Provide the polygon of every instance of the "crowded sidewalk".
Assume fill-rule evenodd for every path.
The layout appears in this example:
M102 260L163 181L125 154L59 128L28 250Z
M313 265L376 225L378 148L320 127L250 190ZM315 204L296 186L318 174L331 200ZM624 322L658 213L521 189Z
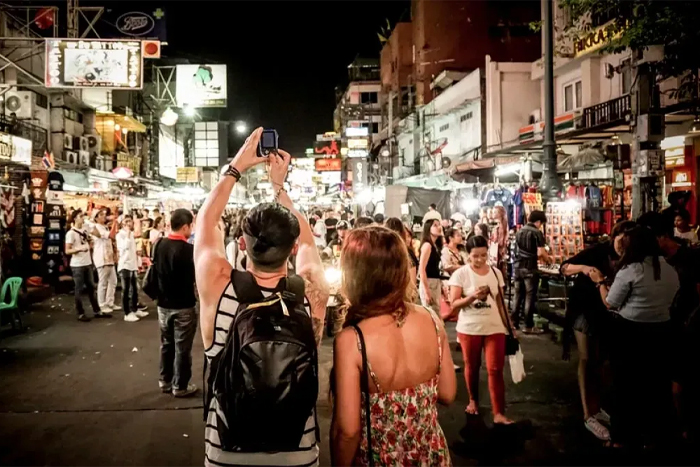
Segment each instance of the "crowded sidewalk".
M72 295L57 295L33 306L25 321L30 328L25 334L17 335L3 329L0 338L0 464L8 465L201 465L204 450L201 391L191 398L177 399L158 391L159 334L155 313L135 325L118 319L93 321L89 323L76 322ZM528 375L522 383L514 386L506 369L506 395L510 416L520 423L512 429L492 430L488 415L486 426L471 417L468 423L463 411L467 401L466 390L460 380L457 399L451 406L440 408L440 420L449 444L454 465L501 464L618 464L625 461L605 450L585 431L580 420L575 357L569 363L561 360L561 348L544 336L522 337ZM333 340L325 338L320 355L320 385L318 411L321 430L321 465L330 465L328 442L330 411L327 397ZM201 389L202 343L198 333L193 351L193 380ZM684 463L685 454L676 451L676 459L664 457L666 463ZM452 345L454 360L461 365L461 356ZM484 398L481 413L488 414L488 398ZM481 377L483 390L486 395L486 377ZM142 301L154 308L146 297Z

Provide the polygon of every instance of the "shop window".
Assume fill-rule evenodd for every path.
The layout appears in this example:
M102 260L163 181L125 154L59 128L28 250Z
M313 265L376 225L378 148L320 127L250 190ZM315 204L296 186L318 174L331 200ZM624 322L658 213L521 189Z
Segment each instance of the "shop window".
M582 81L576 81L575 83L571 83L565 86L564 87L564 111L567 112L582 108Z
M632 79L632 75L631 60L627 59L621 62L621 77L622 93L623 95L631 93Z

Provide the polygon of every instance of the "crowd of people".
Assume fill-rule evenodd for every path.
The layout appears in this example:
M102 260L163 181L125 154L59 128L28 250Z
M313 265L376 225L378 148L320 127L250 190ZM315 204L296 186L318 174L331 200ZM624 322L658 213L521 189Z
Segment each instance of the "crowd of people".
M197 326L197 310L206 363L205 404L205 465L318 465L321 434L317 420L318 356L329 294L322 256L338 257L342 272L343 326L334 339L330 392L332 415L330 440L332 465L451 465L448 445L438 420L438 404L452 404L458 384L445 323L455 320L469 398L465 414L479 414L479 371L484 354L494 424L508 425L503 370L517 332L538 333L533 321L537 305L538 263L551 262L542 231L547 216L535 210L515 237L516 249L513 271L515 295L509 306L504 291L508 280L508 227L502 206L480 211L478 219L443 219L434 204L425 216L419 240L401 219L314 210L308 215L297 210L284 187L291 156L283 150L264 159L255 154L262 129L257 129L247 140L197 213L180 208L169 215L169 230L162 220L154 219L144 246L131 213L112 220L101 210L87 226L82 212L75 211L66 244L76 285L76 307L80 321L87 320L79 292L86 289L95 317L107 317L114 309L114 289L117 274L122 278L124 320L135 321L146 314L137 301L139 258L151 258L161 336L160 390L181 398L199 391L191 382L192 348ZM586 249L562 265L561 273L573 278L568 314L579 350L578 372L585 427L612 447L640 447L668 441L676 426L687 437L695 426L697 375L692 362L698 353L698 253L677 235L686 233L685 217L651 213L616 225L609 241ZM226 209L230 193L245 171L266 162L276 199L246 211ZM613 398L610 417L602 405L603 379L599 376L606 360L611 361ZM99 279L95 287L92 264L97 268Z

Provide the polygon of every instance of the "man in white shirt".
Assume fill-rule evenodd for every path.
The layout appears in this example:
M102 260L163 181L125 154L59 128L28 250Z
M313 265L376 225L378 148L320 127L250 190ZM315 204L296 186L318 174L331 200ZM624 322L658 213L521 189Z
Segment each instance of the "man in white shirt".
M323 218L323 213L320 211L315 212L316 222L313 229L313 233L314 239L316 246L320 249L324 249L326 246L326 238L327 228L325 222Z
M95 318L110 317L110 315L101 312L95 294L95 286L93 276L92 260L90 254L89 234L83 229L84 219L84 214L80 211L74 211L70 220L73 227L66 233L65 248L66 254L71 256L70 265L74 281L74 289L76 309L78 314L78 320L84 322L90 321L90 318L85 315L81 294L83 289L87 292L92 308Z
M122 229L116 234L116 240L119 256L117 269L121 278L122 290L122 304L125 314L124 321L131 322L135 322L149 314L138 306L138 293L137 282L138 260L136 246L136 242L133 231L133 218L129 215L124 215L122 222Z
M435 203L431 204L430 204L428 212L424 215L423 222L424 225L428 220L434 220L436 219L441 221L442 219L441 213L437 211L437 207Z
M113 240L116 236L118 223L115 220L112 225L111 230L106 227L107 222L106 211L102 209L98 211L95 217L95 223L88 231L93 237L94 242L93 259L96 269L97 267L99 281L97 298L102 312L106 313L110 313L121 308L114 304L117 280L117 275L115 270Z

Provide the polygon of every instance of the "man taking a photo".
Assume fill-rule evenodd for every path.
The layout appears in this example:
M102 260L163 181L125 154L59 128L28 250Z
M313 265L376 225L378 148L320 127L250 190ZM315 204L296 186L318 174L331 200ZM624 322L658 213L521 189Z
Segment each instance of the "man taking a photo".
M274 386L286 401L290 396L304 401L294 417L276 416L274 420L266 420L262 413L269 407L260 407L258 415L236 420L235 412L226 408L237 403L232 393L229 399L222 398L214 383L214 392L206 404L205 461L206 466L248 465L289 466L318 464L318 431L315 411L318 377L315 350L321 338L328 294L319 255L309 223L295 208L283 187L291 155L283 151L265 158L257 158L256 151L263 128L257 128L225 170L223 177L212 191L199 212L196 230L195 259L201 310L200 323L207 361L212 365L212 372L228 370L230 353L224 352L231 343L229 328L235 332L239 327L237 317L255 316L259 324L249 332L269 332L273 341L275 333L286 333L289 322L296 321L300 330L309 329L313 356L306 367L314 367L313 379L303 392L299 393L301 385L288 386L288 381L275 379L276 368L285 367L308 376L304 368L294 368L282 350L285 342L277 341L270 347L261 343L254 349L252 344L244 351L255 353L248 361L255 361L255 371L246 372L245 384ZM252 209L243 222L243 234L238 244L247 254L246 272L234 272L224 253L223 233L217 226L235 184L248 169L262 162L268 163L277 203L264 203ZM296 270L301 278L301 298L295 291L300 277L288 276L287 259L296 253ZM253 448L241 445L239 440L252 437ZM241 384L241 376L234 373L233 384ZM240 449L227 449L231 438ZM286 446L279 447L279 439L287 439ZM250 296L259 296L258 302L250 303ZM226 436L231 431L237 431L237 436ZM298 338L292 331L288 336Z

